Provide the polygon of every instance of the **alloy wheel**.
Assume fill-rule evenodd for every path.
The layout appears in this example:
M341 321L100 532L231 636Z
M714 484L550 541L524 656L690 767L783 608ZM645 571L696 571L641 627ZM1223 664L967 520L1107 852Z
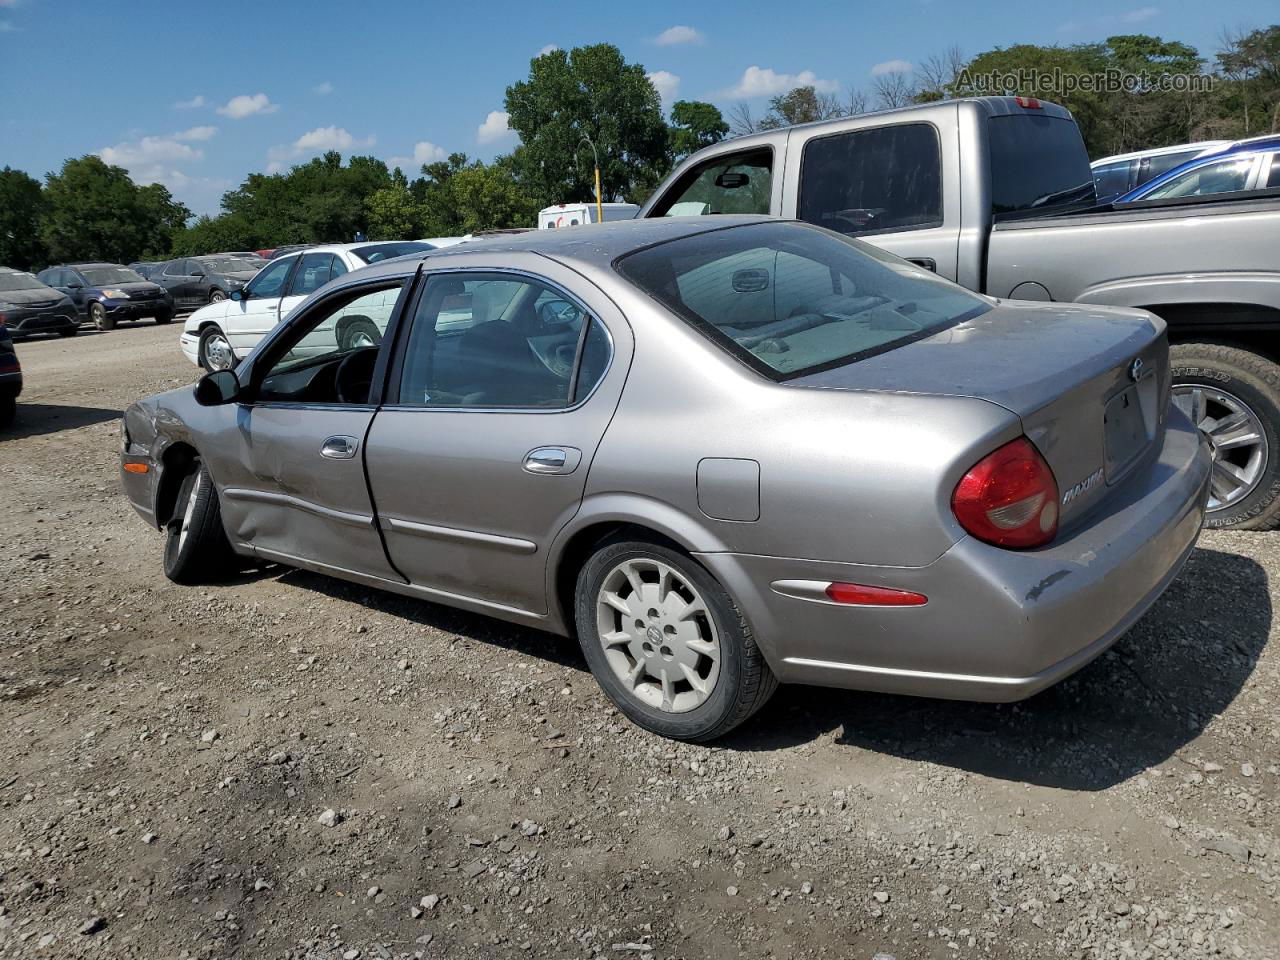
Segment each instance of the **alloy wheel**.
M218 332L207 336L203 342L204 346L204 364L207 371L211 372L231 369L234 365L234 356L228 341L222 333Z
M618 563L604 579L597 597L597 632L609 666L627 691L643 704L669 713L683 713L697 708L711 696L719 676L721 660L720 636L707 604L689 579L671 566L655 559L633 558Z
M1260 419L1252 409L1233 394L1201 384L1180 384L1173 387L1173 401L1205 435L1214 453L1208 508L1211 512L1231 506L1250 494L1257 486L1265 470L1269 454L1266 432Z

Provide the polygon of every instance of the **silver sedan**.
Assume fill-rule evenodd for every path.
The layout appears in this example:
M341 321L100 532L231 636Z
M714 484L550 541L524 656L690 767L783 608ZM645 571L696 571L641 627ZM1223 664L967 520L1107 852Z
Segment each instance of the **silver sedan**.
M1211 458L1197 431L1172 405L1165 325L1147 312L1093 306L1002 302L976 295L886 253L809 225L756 218L641 220L482 241L354 271L316 292L234 369L133 404L125 414L121 477L134 508L165 535L164 572L180 584L223 577L243 558L278 562L576 637L602 689L635 723L666 736L704 741L726 733L762 706L780 681L996 702L1027 697L1078 669L1111 645L1170 584L1197 540ZM362 343L336 342L339 319L368 319Z

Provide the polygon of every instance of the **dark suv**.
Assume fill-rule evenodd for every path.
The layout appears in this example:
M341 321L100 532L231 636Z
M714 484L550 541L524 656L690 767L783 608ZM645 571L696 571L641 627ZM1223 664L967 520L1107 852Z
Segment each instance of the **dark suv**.
M0 323L5 324L14 337L38 333L57 333L65 337L77 334L80 322L75 306L66 295L45 285L29 273L0 267Z
M16 400L22 390L23 383L21 369L9 331L4 322L0 319L0 428L6 427L13 421L16 411Z
M68 295L75 305L79 314L101 330L111 330L122 320L136 320L152 316L158 324L170 323L174 312L174 299L162 286L147 280L123 265L106 263L60 264L40 272L38 280Z
M259 259L251 260L225 255L204 256L171 260L163 264L160 269L151 271L148 276L169 291L178 309L192 309L227 299L233 291L241 290L266 262Z

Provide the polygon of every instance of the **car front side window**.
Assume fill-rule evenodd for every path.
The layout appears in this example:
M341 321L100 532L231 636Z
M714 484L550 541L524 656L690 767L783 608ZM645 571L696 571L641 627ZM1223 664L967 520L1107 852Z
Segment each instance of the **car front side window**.
M286 280L297 259L293 257L286 257L272 262L258 273L250 282L245 289L245 298L278 298L282 296Z
M1254 162L1254 157L1230 158L1206 164L1177 176L1164 184L1150 191L1143 199L1166 199L1179 197L1198 196L1245 190Z
M586 396L603 374L608 355L608 338L602 327L567 295L537 280L498 273L439 274L430 278L421 296L406 345L399 385L398 403L406 406L448 407L563 408Z
M687 216L717 214L769 214L771 205L773 150L766 147L738 153L722 155L705 161L684 174L650 212L649 216Z

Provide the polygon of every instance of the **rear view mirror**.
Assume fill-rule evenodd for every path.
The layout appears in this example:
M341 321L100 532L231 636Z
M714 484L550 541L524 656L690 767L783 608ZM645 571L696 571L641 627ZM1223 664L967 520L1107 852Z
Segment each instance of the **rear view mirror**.
M733 272L731 281L733 290L739 293L758 292L766 290L769 286L769 274L765 269L744 269Z
M748 174L737 172L726 172L720 174L716 177L714 182L716 186L725 189L735 189L747 186L750 182L750 178Z
M200 379L195 386L195 399L201 406L215 406L229 404L238 399L242 386L233 370L221 370L208 374Z

